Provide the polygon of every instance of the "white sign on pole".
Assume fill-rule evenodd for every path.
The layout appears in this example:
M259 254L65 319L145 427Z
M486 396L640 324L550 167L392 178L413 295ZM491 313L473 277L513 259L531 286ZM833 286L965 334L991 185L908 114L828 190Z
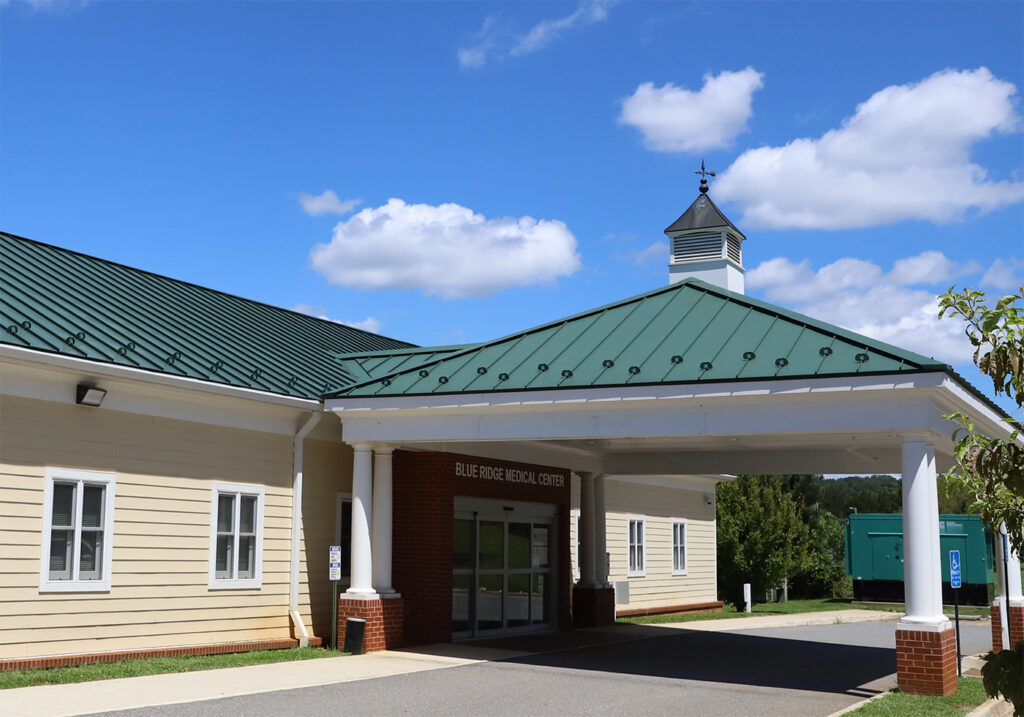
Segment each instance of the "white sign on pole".
M330 546L329 551L329 581L337 581L341 579L341 546Z

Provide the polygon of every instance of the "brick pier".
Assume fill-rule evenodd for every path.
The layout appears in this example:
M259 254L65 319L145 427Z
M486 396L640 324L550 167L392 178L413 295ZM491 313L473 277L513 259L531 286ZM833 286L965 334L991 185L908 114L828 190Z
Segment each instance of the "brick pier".
M377 597L366 599L349 597L341 595L338 602L338 646L343 649L345 642L347 619L358 618L366 620L363 649L365 653L400 647L403 643L403 601L401 596L387 597Z
M954 626L947 622L939 631L898 627L896 631L897 667L898 685L903 692L914 694L948 696L957 690L956 644Z

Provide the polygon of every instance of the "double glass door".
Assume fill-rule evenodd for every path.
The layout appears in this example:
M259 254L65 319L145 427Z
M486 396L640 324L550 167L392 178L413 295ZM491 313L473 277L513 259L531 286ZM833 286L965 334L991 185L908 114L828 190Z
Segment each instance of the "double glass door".
M554 506L523 503L489 505L490 501L465 501L471 505L455 505L452 606L452 638L462 638L552 628L555 582L555 564ZM458 510L459 507L478 507L478 510Z

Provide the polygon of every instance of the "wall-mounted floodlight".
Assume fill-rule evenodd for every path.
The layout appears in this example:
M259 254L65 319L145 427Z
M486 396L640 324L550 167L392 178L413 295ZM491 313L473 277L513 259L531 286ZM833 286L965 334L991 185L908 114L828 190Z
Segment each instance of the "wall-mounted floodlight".
M85 384L78 384L76 394L76 403L80 405L95 407L100 406L107 392L105 389L98 388L94 386Z

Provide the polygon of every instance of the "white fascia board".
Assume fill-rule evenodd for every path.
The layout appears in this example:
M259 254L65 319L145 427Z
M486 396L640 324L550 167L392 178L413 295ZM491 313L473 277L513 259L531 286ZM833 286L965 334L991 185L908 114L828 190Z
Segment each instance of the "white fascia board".
M945 390L939 394L938 404L943 414L959 411L969 416L979 431L993 438L1007 439L1014 429L1001 415L979 399L962 384L951 377L946 376L942 386ZM1024 436L1018 436L1017 442L1024 445ZM952 427L956 425L947 420L946 425Z
M890 376L850 376L813 379L790 379L653 386L634 386L599 388L556 389L540 391L423 395L391 397L332 398L325 399L325 410L346 414L393 410L406 412L420 410L436 413L440 411L489 408L506 410L517 407L535 408L539 406L569 406L598 403L621 403L716 399L742 400L758 396L801 395L917 389L942 385L946 374L930 372Z
M184 378L0 345L0 363L3 379L0 383L0 392L7 395L75 405L75 389L80 382L93 382L108 392L100 407L80 410L115 411L281 434L295 435L297 420L322 407L319 401L286 397L248 389L219 385L188 378Z
M815 433L877 431L931 433L934 414L930 392L915 396L892 392L879 392L852 400L850 396L774 398L753 397L745 401L716 402L683 400L655 402L632 406L608 403L576 405L573 410L521 411L478 409L455 413L444 411L434 414L422 411L341 414L344 441L435 441L538 440L683 436L811 434Z

